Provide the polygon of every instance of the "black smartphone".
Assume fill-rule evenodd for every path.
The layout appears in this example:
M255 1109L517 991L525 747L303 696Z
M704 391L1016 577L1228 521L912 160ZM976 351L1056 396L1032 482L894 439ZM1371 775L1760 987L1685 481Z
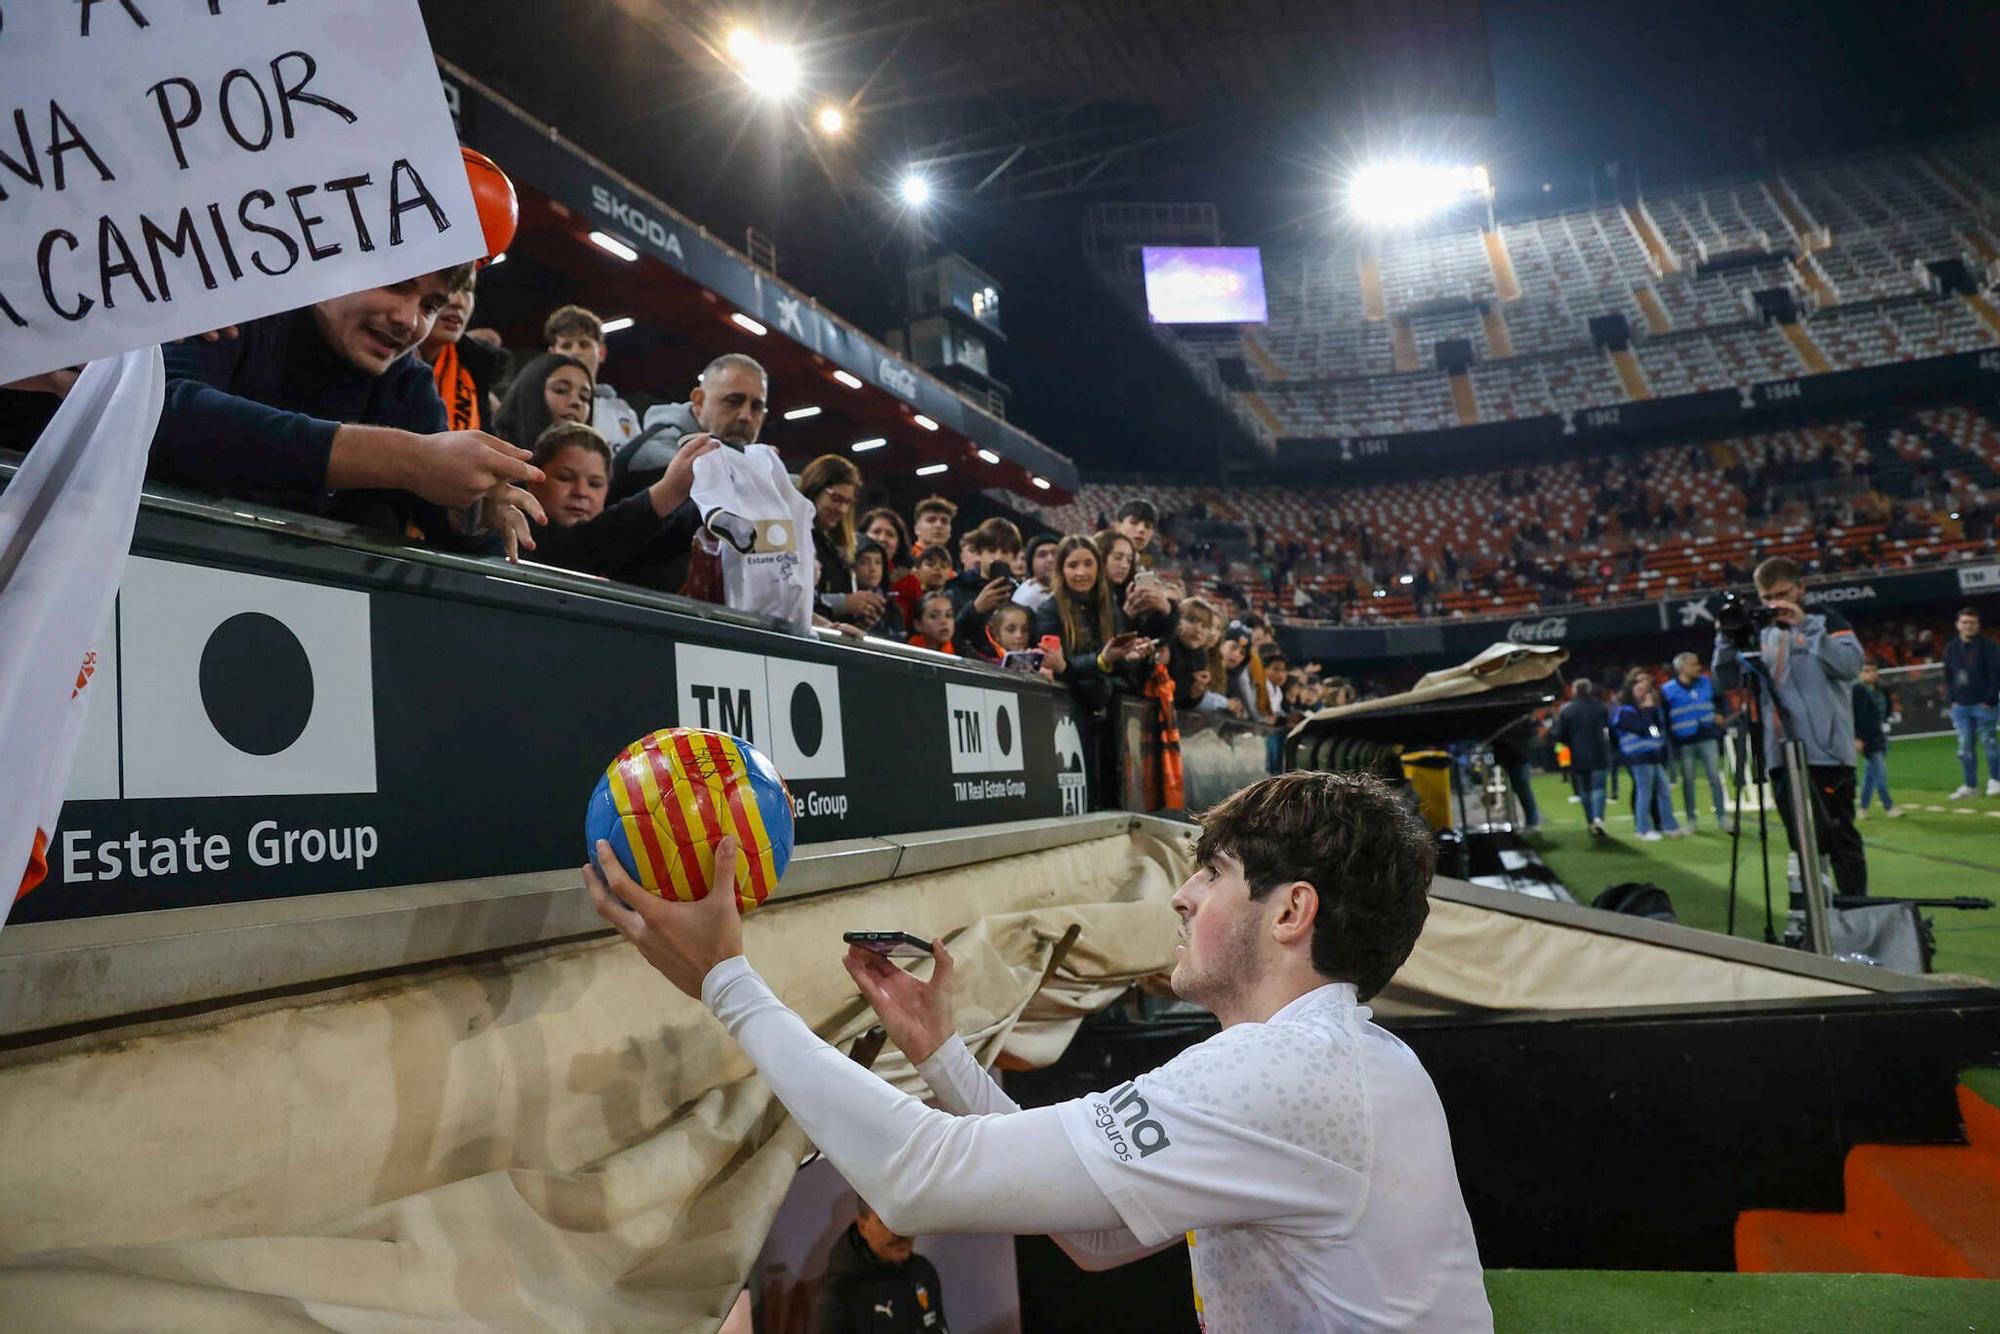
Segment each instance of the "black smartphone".
M904 931L851 931L843 933L843 939L846 943L859 946L890 958L927 958L933 954L931 945L927 940Z

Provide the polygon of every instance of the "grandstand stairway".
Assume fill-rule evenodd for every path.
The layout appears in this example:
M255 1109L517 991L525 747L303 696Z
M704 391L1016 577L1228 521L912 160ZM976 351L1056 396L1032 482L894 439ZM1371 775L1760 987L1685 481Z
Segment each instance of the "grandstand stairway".
M1503 237L1498 230L1482 232L1482 239L1493 274L1497 294L1504 301L1515 301L1521 298L1522 290Z
M1963 294L1961 299L1967 304L1982 323L1996 338L2000 338L2000 312L1986 296L1977 293Z
M1779 177L1768 183L1768 191L1781 216L1801 244L1801 261L1814 250L1826 247L1831 240L1825 229L1817 225L1794 194L1789 184Z
M1282 381L1288 378L1287 372L1272 356L1254 329L1246 326L1241 333L1241 343L1249 359L1256 367L1258 378L1266 382Z
M1820 306L1825 307L1837 304L1837 295L1817 266L1807 254L1800 254L1793 262L1793 266L1802 283Z
M1649 400L1655 396L1634 354L1629 348L1611 352L1610 356L1628 398L1636 401Z
M1476 397L1468 374L1463 371L1455 371L1449 377L1451 394L1458 421L1462 425L1476 425L1480 420Z
M1412 327L1407 316L1392 317L1390 330L1392 356L1394 369L1401 373L1415 372L1424 369Z
M1779 327L1809 371L1816 374L1830 372L1833 368L1824 353L1813 340L1803 324L1797 321L1780 322Z
M1483 328L1492 357L1497 358L1506 358L1514 355L1511 333L1498 303L1487 303L1482 309L1482 320Z
M1656 334L1672 332L1672 322L1655 289L1650 285L1642 285L1634 289L1634 296L1646 320L1649 332Z
M1961 1083L1956 1092L1968 1142L1964 1145L1857 1145L1849 1151L1844 1166L1845 1209L1840 1214L1751 1209L1739 1215L1734 1233L1737 1263L1740 1272L1891 1273L1930 1277L2000 1278L2000 1111Z
M1876 488L1891 497L1908 498L1914 491L1913 472L1910 464L1895 448L1889 439L1896 425L1886 421L1869 421L1864 425L1863 440L1872 464L1872 475Z
M1625 212L1636 235L1662 274L1678 272L1681 266L1677 256L1665 241L1644 205L1625 206Z
M1379 320L1387 317L1387 305L1379 258L1373 255L1363 255L1358 262L1358 276L1363 312L1366 319Z

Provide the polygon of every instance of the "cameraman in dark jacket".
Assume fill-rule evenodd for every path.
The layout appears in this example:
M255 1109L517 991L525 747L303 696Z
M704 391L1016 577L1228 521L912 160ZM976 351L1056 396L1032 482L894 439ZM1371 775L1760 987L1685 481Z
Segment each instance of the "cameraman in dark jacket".
M1844 895L1867 895L1867 870L1862 842L1855 824L1854 728L1851 687L1859 675L1865 652L1842 614L1831 609L1809 614L1801 606L1804 590L1800 566L1790 558L1774 557L1761 562L1752 576L1769 621L1759 629L1746 620L1731 628L1727 610L1719 616L1712 666L1717 686L1734 690L1747 676L1741 653L1754 642L1760 653L1764 756L1775 800L1794 851L1798 846L1781 742L1789 738L1803 743L1808 777L1816 798L1819 844L1832 861L1839 890Z

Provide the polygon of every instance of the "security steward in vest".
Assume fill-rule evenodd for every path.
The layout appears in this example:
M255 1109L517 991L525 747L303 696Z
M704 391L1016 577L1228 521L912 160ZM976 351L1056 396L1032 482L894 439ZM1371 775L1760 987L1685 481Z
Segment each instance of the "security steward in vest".
M813 1328L816 1334L948 1334L937 1271L930 1261L914 1252L914 1241L889 1229L865 1201L857 1201L857 1218L834 1244L828 1261Z

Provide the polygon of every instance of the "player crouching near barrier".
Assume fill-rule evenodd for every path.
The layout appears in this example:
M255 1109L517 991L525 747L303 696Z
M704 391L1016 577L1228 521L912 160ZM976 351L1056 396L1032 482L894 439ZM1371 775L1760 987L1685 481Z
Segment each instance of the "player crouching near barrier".
M845 964L890 1034L936 1093L940 1111L898 1091L824 1042L776 997L744 956L735 893L712 893L690 904L656 898L627 877L604 842L584 878L598 910L676 987L701 1000L725 1025L814 1143L895 1232L1048 1233L1083 1268L1105 1269L1189 1240L1198 1308L1208 1333L1338 1330L1490 1330L1493 1324L1440 1100L1413 1052L1373 1022L1365 1005L1410 954L1426 916L1435 856L1427 828L1379 781L1360 775L1299 772L1267 778L1223 802L1206 815L1193 874L1172 898L1183 927L1171 980L1175 993L1214 1012L1223 1031L1115 1089L1057 1105L1021 1110L977 1064L952 1025L950 956L939 942L928 982L867 951L850 950ZM717 850L716 882L732 885L739 854L732 838Z

